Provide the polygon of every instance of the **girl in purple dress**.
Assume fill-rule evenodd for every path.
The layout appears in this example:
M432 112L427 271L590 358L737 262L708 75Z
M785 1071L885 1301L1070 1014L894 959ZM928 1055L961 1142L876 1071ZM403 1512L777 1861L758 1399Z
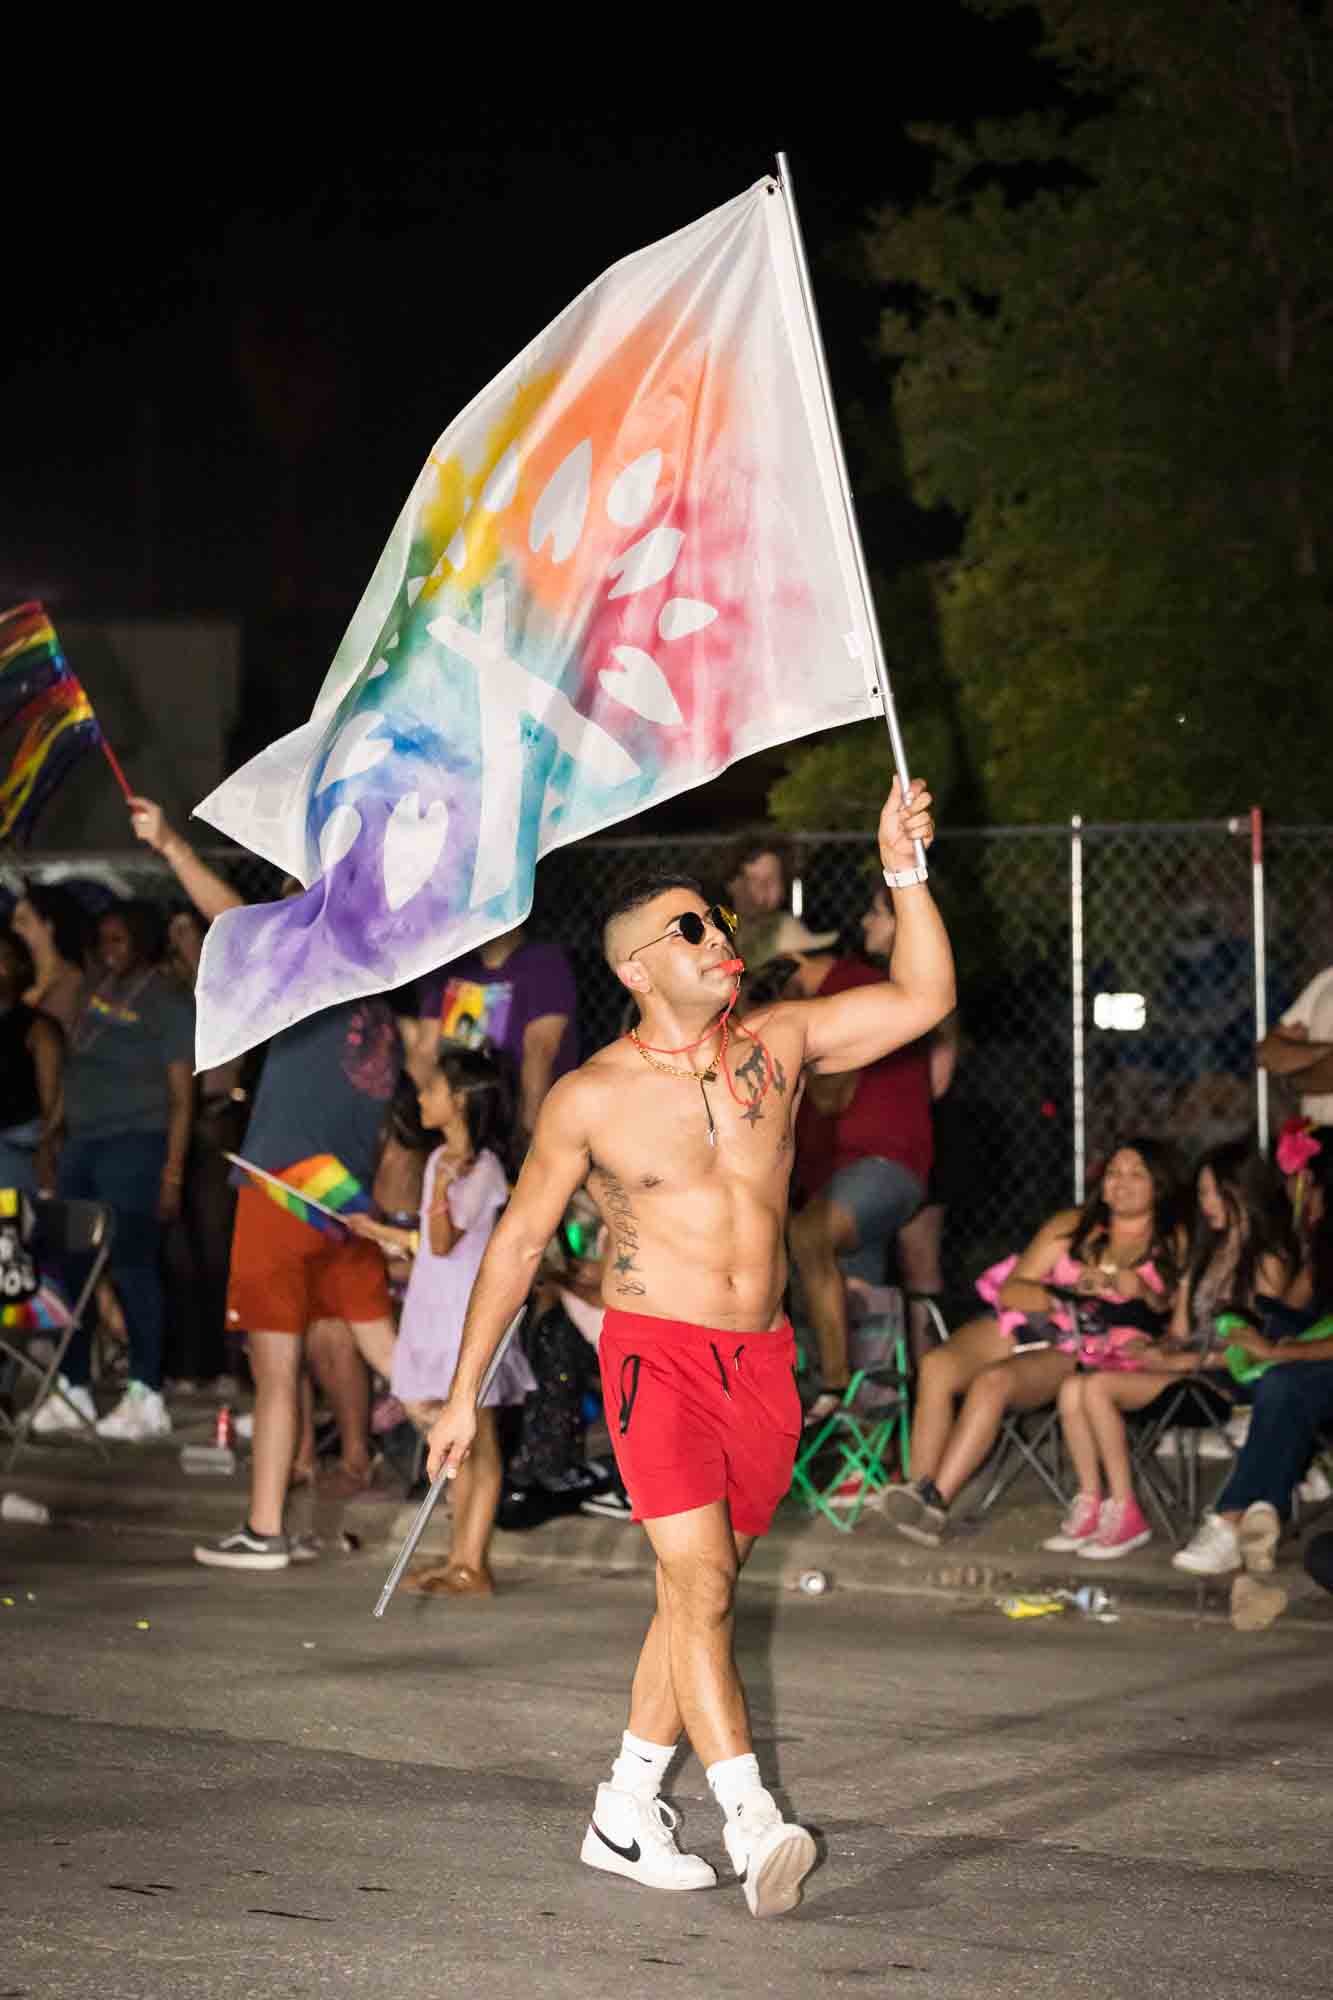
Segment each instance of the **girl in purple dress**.
M505 1163L513 1129L512 1098L502 1069L489 1052L448 1048L418 1091L422 1125L442 1135L425 1168L419 1230L406 1230L359 1217L346 1217L351 1228L401 1256L405 1249L413 1258L395 1350L391 1387L420 1434L426 1437L452 1386L470 1292L485 1248L509 1193ZM452 1485L453 1542L448 1562L408 1574L402 1588L421 1594L492 1594L494 1586L486 1557L501 1490L502 1466L495 1412L498 1405L522 1402L537 1384L521 1348L512 1343L480 1409L476 1442Z

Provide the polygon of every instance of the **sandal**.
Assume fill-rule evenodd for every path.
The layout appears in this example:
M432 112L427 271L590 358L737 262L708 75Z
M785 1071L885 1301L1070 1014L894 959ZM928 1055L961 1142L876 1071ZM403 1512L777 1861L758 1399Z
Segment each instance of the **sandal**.
M411 1573L403 1580L403 1588L413 1594L430 1596L449 1595L493 1595L495 1586L489 1569L476 1570L468 1566L451 1563L435 1565Z

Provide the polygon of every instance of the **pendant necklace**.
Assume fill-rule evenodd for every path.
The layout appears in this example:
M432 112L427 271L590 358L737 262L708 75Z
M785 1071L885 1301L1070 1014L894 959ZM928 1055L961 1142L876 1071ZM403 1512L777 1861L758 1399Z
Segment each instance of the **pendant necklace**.
M734 995L718 1022L714 1022L696 1041L677 1049L657 1050L643 1044L635 1030L628 1031L628 1038L648 1065L663 1074L693 1079L698 1082L707 1117L709 1146L717 1148L717 1128L705 1086L716 1081L719 1064L730 1095L738 1106L742 1102L733 1085L726 1064L730 1016L736 1000ZM657 1056L687 1054L698 1048L718 1031L720 1025L722 1046L703 1072L654 1060ZM772 1057L763 1042L740 1023L735 1023L737 1031L756 1043L763 1053L765 1064L765 1078L753 1102L760 1103L767 1094L774 1074Z

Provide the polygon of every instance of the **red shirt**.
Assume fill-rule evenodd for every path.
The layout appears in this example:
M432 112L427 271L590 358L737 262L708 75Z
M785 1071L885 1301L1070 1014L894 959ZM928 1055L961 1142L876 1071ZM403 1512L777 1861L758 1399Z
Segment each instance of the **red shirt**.
M844 1112L830 1117L813 1110L807 1095L799 1114L797 1132L798 1174L807 1196L819 1192L836 1171L863 1158L876 1157L897 1161L926 1184L934 1156L927 1037L923 1037L867 1066L859 1074L853 1099ZM818 992L825 998L864 985L882 983L885 975L857 958L835 960Z

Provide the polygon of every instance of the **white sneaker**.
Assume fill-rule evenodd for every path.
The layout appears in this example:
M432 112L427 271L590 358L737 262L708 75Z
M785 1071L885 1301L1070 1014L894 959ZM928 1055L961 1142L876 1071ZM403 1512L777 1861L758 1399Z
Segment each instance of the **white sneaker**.
M1275 1570L1277 1548L1281 1533L1281 1520L1276 1508L1270 1503L1258 1500L1246 1509L1236 1530L1237 1545L1245 1570L1250 1574L1270 1574Z
M1311 1466L1307 1475L1296 1488L1296 1493L1302 1502L1309 1505L1320 1505L1333 1496L1333 1487L1323 1466L1317 1460Z
M96 1423L96 1410L90 1389L82 1385L73 1388L64 1376L57 1376L48 1399L35 1414L30 1429L31 1436L44 1436L74 1432L87 1432L74 1412L79 1411L92 1423ZM67 1402L54 1392L58 1386Z
M594 1812L583 1840L580 1857L585 1864L662 1890L683 1891L713 1887L717 1873L701 1856L680 1853L674 1837L678 1815L659 1797L646 1797L602 1783L598 1788Z
M783 1821L775 1801L766 1790L759 1790L752 1799L748 1794L734 1816L729 1816L724 1827L724 1841L735 1871L742 1879L750 1914L762 1918L784 1914L800 1902L802 1882L816 1861L815 1842L806 1829Z
M112 1441L139 1442L170 1436L173 1428L170 1416L160 1392L148 1388L142 1383L131 1381L120 1401L112 1411L97 1423L98 1436Z
M1241 1567L1241 1555L1235 1528L1216 1514L1206 1513L1200 1527L1190 1542L1171 1557L1172 1565L1180 1570L1199 1575L1221 1575Z

